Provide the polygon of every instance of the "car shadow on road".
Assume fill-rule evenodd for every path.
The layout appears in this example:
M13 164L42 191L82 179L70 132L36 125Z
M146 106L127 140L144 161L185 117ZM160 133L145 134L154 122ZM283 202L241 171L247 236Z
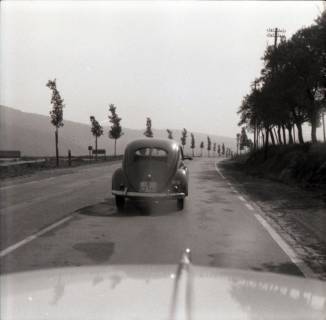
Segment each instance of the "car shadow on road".
M126 201L124 209L120 211L116 208L115 202L115 198L108 198L103 201L93 205L88 206L81 208L76 211L78 214L96 217L120 218L124 218L140 216L149 216L153 217L164 216L171 214L177 214L179 213L177 209L175 201L160 201L162 202L154 201L149 202L131 201Z

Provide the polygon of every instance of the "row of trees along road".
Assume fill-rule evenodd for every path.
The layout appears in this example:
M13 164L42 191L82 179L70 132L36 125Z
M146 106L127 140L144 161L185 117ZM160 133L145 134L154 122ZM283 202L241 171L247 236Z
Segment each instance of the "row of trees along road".
M268 144L293 144L295 137L295 126L297 130L299 143L304 143L302 128L303 123L309 123L311 127L311 143L317 143L316 129L320 124L325 110L326 92L326 14L325 10L312 26L301 28L287 41L283 35L278 45L276 30L274 46L268 46L263 56L264 66L259 77L255 80L251 92L245 96L239 109L240 119L239 125L245 125L254 135L253 149L256 149L261 139L267 150ZM325 141L325 129L323 120L324 139Z
M214 155L216 152L219 156L224 155L231 156L232 152L230 148L225 148L224 142L222 145L218 145L218 147L216 142L215 141L213 145L213 149ZM153 138L154 136L152 129L152 123L151 118L147 118L146 121L146 129L144 133L145 137ZM187 128L183 128L181 132L181 136L180 140L181 144L184 148L186 145L188 134ZM195 141L195 137L193 133L190 133L190 147L192 150L192 154L194 157L195 153L194 151L196 147ZM210 152L212 148L212 144L211 139L208 135L207 138L207 150L208 156L210 156ZM167 134L169 139L173 140L173 131L169 129L166 129ZM203 141L201 141L200 145L201 153L201 157L203 154L203 150L205 146Z
M56 166L59 167L58 129L64 125L63 120L63 112L64 104L56 85L56 79L47 81L46 87L49 87L52 92L51 100L52 108L50 112L51 122L55 127L55 139L56 161ZM110 139L114 139L114 155L116 156L116 141L124 134L120 123L122 119L118 115L116 111L116 106L110 103L109 108L110 115L108 117L111 124L108 135ZM95 139L95 158L97 161L98 142L98 138L104 134L104 130L103 128L93 115L90 116L91 128L91 132ZM144 133L145 136L151 138L154 136L152 129L152 123L151 118L147 117L146 120L146 129ZM231 155L231 150L227 148L225 152L225 147L223 142L222 147L218 144L217 153L219 155ZM181 143L184 149L187 140L188 132L184 127L181 133ZM193 133L191 133L191 143L190 148L194 157L195 141L195 137ZM211 140L209 136L207 138L207 146L208 156L210 156L211 146ZM173 140L173 132L167 128L168 138ZM204 142L200 142L201 155L203 155ZM214 143L213 151L216 152L216 143Z
M56 161L56 166L59 167L59 150L58 146L59 142L59 128L64 125L63 120L63 109L65 105L63 104L64 100L62 99L57 87L56 83L56 79L52 80L49 80L46 85L52 92L51 98L52 110L50 110L51 123L55 126L55 139ZM110 129L108 134L110 139L114 139L114 154L116 157L116 144L117 140L123 135L122 128L120 124L122 119L117 115L116 110L116 106L113 104L109 104L109 112L112 114L108 116L111 123ZM95 138L95 158L97 161L97 152L98 148L97 141L99 137L103 135L104 131L103 128L94 116L90 116L91 126L91 132Z
M116 107L113 103L109 105L109 110L110 114L108 117L111 124L108 134L108 135L110 139L114 139L114 156L116 156L116 145L117 141L124 133L122 132L122 128L120 123L122 119L118 115L116 111ZM90 116L91 126L91 131L93 135L95 138L95 158L97 161L97 138L104 134L103 128L95 118L94 116Z

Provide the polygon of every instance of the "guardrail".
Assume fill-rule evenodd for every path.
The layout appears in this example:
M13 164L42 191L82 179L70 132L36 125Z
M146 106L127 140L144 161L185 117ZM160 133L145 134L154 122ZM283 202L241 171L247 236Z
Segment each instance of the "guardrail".
M28 164L42 163L46 161L45 159L40 159L36 160L29 160L13 161L2 163L0 163L0 167L5 167L21 165Z

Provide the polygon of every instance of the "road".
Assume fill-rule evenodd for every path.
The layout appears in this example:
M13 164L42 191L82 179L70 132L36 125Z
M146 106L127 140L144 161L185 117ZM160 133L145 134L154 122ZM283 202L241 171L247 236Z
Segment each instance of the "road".
M269 225L254 204L249 202L233 187L231 183L216 166L216 159L198 158L188 162L190 173L189 195L183 211L177 211L175 201L153 203L149 208L128 202L124 213L117 213L111 193L111 175L120 164L115 163L75 168L58 175L40 176L22 180L12 185L2 186L0 190L1 244L0 268L2 273L60 267L106 264L174 264L179 260L180 254L187 247L191 248L193 262L199 265L279 272L298 275L303 275L300 261L296 263L293 253Z

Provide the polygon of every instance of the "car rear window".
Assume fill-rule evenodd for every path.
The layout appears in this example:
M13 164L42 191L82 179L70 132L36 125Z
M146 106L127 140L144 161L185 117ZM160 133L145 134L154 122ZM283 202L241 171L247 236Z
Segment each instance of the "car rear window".
M135 161L153 160L162 161L166 162L168 158L168 154L166 150L159 148L139 148L141 149L137 149L134 154L134 161L137 162Z

